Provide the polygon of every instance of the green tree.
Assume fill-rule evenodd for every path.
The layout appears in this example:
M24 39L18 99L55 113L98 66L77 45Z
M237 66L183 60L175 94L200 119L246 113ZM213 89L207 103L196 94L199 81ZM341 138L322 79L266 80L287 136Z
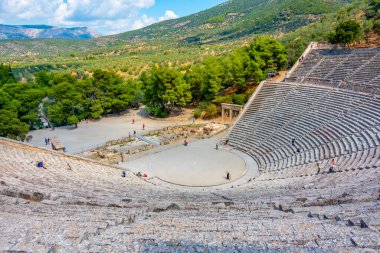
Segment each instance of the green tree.
M51 75L50 75L45 71L42 71L38 72L35 76L35 81L38 85L42 87L47 86L45 87L49 86L49 83L51 79Z
M53 103L53 104L49 106L47 112L48 112L47 115L49 119L54 125L55 126L59 126L65 124L65 121L67 116L63 111L62 106L58 103Z
M261 36L254 39L249 45L246 49L251 60L257 60L258 56L263 62L264 66L264 70L269 70L273 71L277 70L281 70L287 67L287 51L286 47L277 40L270 37L265 36Z
M378 34L379 36L380 34L380 19L378 20L376 20L373 25L373 28L374 32Z
M67 124L70 125L75 125L75 129L76 128L78 127L79 119L74 115L70 116L67 118Z
M9 65L1 64L0 65L0 86L4 84L9 83L15 82L14 76L13 76L11 67Z
M224 72L222 84L224 88L229 87L234 85L238 85L240 90L243 90L245 87L247 82L245 78L245 64L246 60L243 58L246 58L246 55L243 49L237 49L226 57L224 57L222 61L222 65L224 66Z
M102 109L101 101L99 100L94 100L93 99L92 104L90 108L91 114L90 114L93 119L100 119L102 115L104 112L103 107Z
M202 65L195 65L191 70L186 73L185 79L186 81L190 86L192 97L193 102L198 102L204 99L203 91L204 87L204 80L205 78L204 69Z
M161 67L153 67L153 68L149 76L143 78L144 88L144 103L148 106L150 110L153 115L162 117L168 115L173 107L182 107L186 105L191 99L190 85L186 83L183 76L178 70Z
M210 102L214 100L219 97L219 93L222 88L223 88L222 84L222 80L221 76L223 72L223 68L220 63L214 58L208 57L203 64L204 64L204 73L203 80L204 84L203 95L205 100Z
M23 141L25 138L29 130L29 126L25 123L20 121L17 117L17 113L7 110L1 109L0 112L0 136Z
M339 23L335 30L335 32L329 35L329 41L334 44L343 44L347 45L354 42L358 41L362 32L362 30L361 26L357 22L353 20L348 20L350 21L345 21L341 23Z

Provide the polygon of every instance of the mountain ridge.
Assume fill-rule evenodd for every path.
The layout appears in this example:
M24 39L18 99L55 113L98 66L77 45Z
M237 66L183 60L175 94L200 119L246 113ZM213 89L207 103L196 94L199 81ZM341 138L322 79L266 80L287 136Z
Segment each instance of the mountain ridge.
M260 34L282 34L321 19L324 14L334 12L355 0L231 0L200 12L176 19L162 21L141 29L115 35L104 36L90 40L40 39L34 39L32 43L17 39L9 40L0 44L0 56L15 56L36 55L40 56L57 55L69 55L73 52L80 54L86 54L91 51L108 51L117 48L131 47L140 43L152 45L169 45L173 47L191 45L196 45L225 42Z
M17 39L72 39L91 39L96 38L101 35L87 27L61 27L45 25L14 25L0 24L0 40Z

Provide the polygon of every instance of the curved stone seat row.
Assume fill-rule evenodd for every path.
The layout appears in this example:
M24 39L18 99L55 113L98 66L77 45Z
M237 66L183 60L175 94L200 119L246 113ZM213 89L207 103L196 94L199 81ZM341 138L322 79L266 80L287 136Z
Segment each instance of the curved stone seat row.
M312 50L301 62L298 68L292 73L291 78L299 78L303 79L308 78L331 80L343 80L357 83L380 84L380 49L376 48L371 49L343 49L339 50L319 49Z
M306 164L275 171L262 172L260 176L241 186L228 189L211 190L173 189L152 185L128 173L126 178L121 178L121 171L116 168L90 161L28 146L10 141L0 140L0 147L0 228L0 249L5 251L66 252L203 252L308 251L356 250L358 246L364 250L375 249L379 240L374 196L378 191L378 183L370 178L379 178L379 170L375 167L344 171L330 174L325 172L331 159L320 161L324 169L318 174L313 164ZM361 164L363 157L379 155L379 150L374 148L356 152L353 164ZM47 169L38 169L35 164L36 160L46 161ZM345 163L349 155L338 159L338 169ZM321 210L321 205L328 206Z
M302 84L293 85L288 83L272 83L267 81L258 95L260 99L260 107L254 100L240 120L234 127L228 137L230 145L240 149L254 157L257 162L261 171L275 170L335 157L376 147L380 144L380 98L371 94L357 93L341 89L334 89L327 87ZM282 94L276 93L268 97L268 104L260 93L263 92L276 90L273 86L278 86L277 90L282 90ZM267 107L266 112L260 112L263 106ZM294 138L295 144L291 145ZM240 126L248 126L243 128Z

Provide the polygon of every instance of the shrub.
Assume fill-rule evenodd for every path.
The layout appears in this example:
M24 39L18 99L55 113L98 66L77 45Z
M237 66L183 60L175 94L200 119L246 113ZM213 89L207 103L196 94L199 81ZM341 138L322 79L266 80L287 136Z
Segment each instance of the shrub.
M234 104L243 105L246 103L246 99L244 94L235 94L233 97L233 102Z
M204 118L213 118L217 116L218 114L218 108L215 104L211 104L205 109L205 113Z
M200 118L201 114L202 114L202 110L198 109L197 109L195 110L194 111L194 118L196 119Z
M376 34L380 35L380 19L378 20L377 20L374 22L373 29Z

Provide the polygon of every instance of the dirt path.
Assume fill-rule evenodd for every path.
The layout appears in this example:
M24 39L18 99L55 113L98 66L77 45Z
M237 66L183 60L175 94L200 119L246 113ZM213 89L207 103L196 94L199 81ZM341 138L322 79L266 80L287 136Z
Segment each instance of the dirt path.
M119 116L107 117L97 121L81 122L78 126L78 128L68 127L63 127L55 128L55 130L47 129L31 131L28 133L33 136L30 144L41 147L46 147L44 139L56 137L65 146L68 153L76 153L85 151L105 144L105 142L118 139L123 137L127 137L130 132L132 135L135 130L137 134L143 135L153 130L161 129L167 126L172 126L184 124L199 123L207 123L210 121L200 120L194 120L192 114L192 110L188 109L184 111L185 113L179 116L162 120L158 119L152 119L147 117L143 109L138 110L130 110L127 114ZM145 126L145 130L142 129L143 123ZM134 124L132 123L134 119Z

